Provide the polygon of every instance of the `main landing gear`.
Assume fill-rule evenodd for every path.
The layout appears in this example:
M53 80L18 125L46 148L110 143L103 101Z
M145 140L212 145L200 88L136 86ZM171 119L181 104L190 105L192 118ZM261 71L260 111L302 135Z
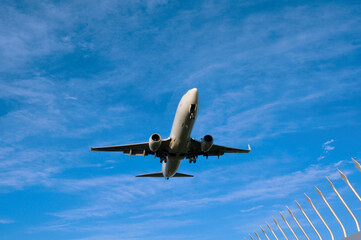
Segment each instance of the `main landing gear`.
M196 157L190 157L189 159L189 163L193 163L191 162L196 163Z
M165 157L160 157L160 163L164 162L167 163L167 158Z

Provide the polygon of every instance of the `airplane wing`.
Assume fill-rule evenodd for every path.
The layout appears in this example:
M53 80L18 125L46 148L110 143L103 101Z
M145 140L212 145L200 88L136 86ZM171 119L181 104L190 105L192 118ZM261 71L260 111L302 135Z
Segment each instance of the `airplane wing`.
M123 145L112 146L102 147L91 147L90 150L93 151L108 151L123 152L124 154L145 156L149 154L158 156L158 157L163 155L163 154L167 153L170 140L170 138L162 140L162 142L160 148L158 149L156 153L155 153L149 149L149 142L133 144Z
M190 150L188 153L189 156L195 155L196 156L202 155L207 157L210 156L218 156L218 157L224 154L225 153L249 153L251 150L250 145L248 145L248 149L243 149L228 147L217 145L213 144L211 148L208 152L203 152L201 149L201 142L194 139L191 139L191 143Z

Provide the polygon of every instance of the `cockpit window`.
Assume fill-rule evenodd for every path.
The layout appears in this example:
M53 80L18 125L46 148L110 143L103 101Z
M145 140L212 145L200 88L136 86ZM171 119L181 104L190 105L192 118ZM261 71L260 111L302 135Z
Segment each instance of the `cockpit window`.
M196 109L196 104L191 104L190 107L189 111L190 113L194 113Z

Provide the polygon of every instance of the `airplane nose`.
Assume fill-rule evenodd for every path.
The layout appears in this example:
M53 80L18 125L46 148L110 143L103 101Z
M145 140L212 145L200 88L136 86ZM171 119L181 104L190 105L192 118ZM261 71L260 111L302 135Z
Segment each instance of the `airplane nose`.
M194 94L198 93L198 89L196 88L194 88L190 90L188 91Z
M196 88L192 88L194 89L189 90L189 93L194 96L195 99L198 99L198 89Z

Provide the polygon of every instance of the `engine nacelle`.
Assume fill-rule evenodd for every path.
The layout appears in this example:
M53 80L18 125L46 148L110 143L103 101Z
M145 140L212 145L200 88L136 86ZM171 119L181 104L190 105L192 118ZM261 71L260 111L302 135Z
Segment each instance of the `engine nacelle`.
M151 151L155 152L160 148L161 144L161 136L159 134L155 133L150 136L149 143L149 147Z
M210 135L206 135L202 138L201 145L201 150L204 152L208 152L211 148L213 144L213 137Z

